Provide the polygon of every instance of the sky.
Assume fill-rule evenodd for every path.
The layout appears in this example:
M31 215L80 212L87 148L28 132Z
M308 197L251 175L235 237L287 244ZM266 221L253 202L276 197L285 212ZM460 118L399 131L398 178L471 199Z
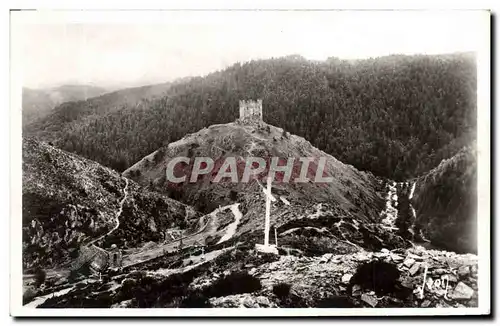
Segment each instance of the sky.
M11 57L15 59L13 70L22 80L23 87L42 88L71 83L84 84L115 88L165 82L181 77L205 75L238 62L296 54L315 60L324 60L330 57L352 59L383 56L393 54L434 54L464 51L476 51L483 45L486 16L482 12L450 11L234 11L201 12L197 11L166 11L68 12L12 12L11 17Z

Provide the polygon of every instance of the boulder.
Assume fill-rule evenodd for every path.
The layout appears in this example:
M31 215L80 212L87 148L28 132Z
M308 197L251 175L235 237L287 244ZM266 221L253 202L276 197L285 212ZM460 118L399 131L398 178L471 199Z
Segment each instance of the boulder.
M375 296L364 293L361 297L361 300L368 304L372 307L374 307L378 304L378 300Z
M332 258L333 254L331 253L327 253L323 255L320 260L320 263L326 263Z
M421 265L420 263L416 263L410 268L409 272L411 276L412 274L412 276L417 273L420 269Z
M259 296L255 299L257 303L261 306L269 306L270 304L270 302L268 298L264 296Z
M244 298L242 303L244 307L249 308L255 308L257 306L255 302L253 301L251 297L250 298L249 296Z
M403 265L407 267L408 268L412 267L412 266L415 262L416 261L412 258L407 258L403 263Z
M404 259L405 258L401 256L396 254L391 254L391 257L394 262L398 263L403 261Z
M389 253L380 252L377 252L373 253L373 257L374 256L377 258L381 258L388 257L389 255Z
M423 256L422 258L421 256L410 253L408 253L407 256L407 258L410 258L416 260L423 260Z
M361 286L356 284L356 285L353 286L352 291L352 296L357 296L361 295Z
M457 273L460 278L462 278L467 277L470 272L470 270L469 266L462 266L458 269Z
M342 283L347 284L348 284L351 279L353 275L348 273L346 275L345 273L342 277Z
M472 298L474 291L473 289L462 282L459 282L453 291L450 296L450 298L458 300L466 300Z
M446 282L446 279L448 279L448 282L451 283L457 283L458 281L457 277L455 275L451 274L443 274L445 275L441 275L441 280L445 282Z

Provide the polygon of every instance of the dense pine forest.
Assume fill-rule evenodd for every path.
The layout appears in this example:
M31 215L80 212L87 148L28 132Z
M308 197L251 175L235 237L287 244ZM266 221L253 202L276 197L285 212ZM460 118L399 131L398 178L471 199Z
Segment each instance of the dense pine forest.
M475 138L476 122L476 64L472 53L432 56L394 56L350 61L331 58L325 61L310 61L298 56L238 63L222 71L173 83L162 97L126 101L120 100L112 110L113 102L107 102L107 109L102 111L101 104L107 95L83 101L65 103L55 109L52 114L25 127L24 134L37 136L65 150L71 151L121 171L159 147L212 124L229 122L238 118L238 100L263 98L264 121L305 138L318 148L361 170L368 170L377 175L400 180L419 175L438 165L441 160L452 156L461 148Z

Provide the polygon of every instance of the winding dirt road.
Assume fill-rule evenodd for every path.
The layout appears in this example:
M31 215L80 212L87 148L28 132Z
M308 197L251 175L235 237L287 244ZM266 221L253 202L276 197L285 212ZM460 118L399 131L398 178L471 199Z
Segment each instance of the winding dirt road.
M236 228L242 215L238 216L238 213L241 214L237 206L240 203L235 203L217 209L204 217L208 217L208 221L194 233L182 237L182 243L184 248L198 245L199 244L203 244L207 236L215 234L217 226L216 224L217 218L217 213L230 209L234 213L236 225L233 226ZM178 249L181 239L177 239L170 242L157 245L155 247L124 255L123 260L123 266L128 267L146 262L168 252L172 252Z
M115 227L113 228L105 234L98 238L93 240L87 244L87 246L91 245L100 240L104 238L114 232L120 226L120 222L119 218L121 215L123 211L123 206L125 201L128 197L128 191L127 189L129 185L129 181L126 177L125 180L126 183L123 189L124 195L122 199L120 200L119 204L119 208L116 214L115 215Z

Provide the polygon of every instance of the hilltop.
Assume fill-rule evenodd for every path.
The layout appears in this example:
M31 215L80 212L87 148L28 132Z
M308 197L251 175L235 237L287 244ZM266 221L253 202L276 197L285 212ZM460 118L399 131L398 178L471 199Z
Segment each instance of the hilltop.
M271 190L276 199L271 208L272 224L282 236L282 241L293 243L293 246L315 254L329 252L329 250L349 251L356 250L358 246L371 249L386 246L392 248L409 245L405 240L378 225L380 212L384 207L385 182L369 173L361 172L350 166L319 150L301 137L289 134L284 130L262 122L244 123L237 121L233 123L210 126L159 149L145 157L123 173L123 175L143 185L174 198L207 214L218 207L238 203L242 216L234 230L234 241L243 238L247 241L257 241L262 238L264 207L263 185L265 181L252 180L247 183L224 180L213 182L214 173L200 177L196 182L170 183L166 177L166 167L172 158L181 156L189 158L191 163L178 169L175 173L186 176L189 181L194 157L209 157L218 163L232 157L239 159L238 175L241 179L244 165L242 159L253 156L267 159L271 157L286 158L312 157L317 159L322 157L326 159L324 174L333 177L332 183L316 183L312 181L304 183L286 182L274 182ZM330 243L326 247L308 248L315 242ZM277 179L284 177L278 174Z

